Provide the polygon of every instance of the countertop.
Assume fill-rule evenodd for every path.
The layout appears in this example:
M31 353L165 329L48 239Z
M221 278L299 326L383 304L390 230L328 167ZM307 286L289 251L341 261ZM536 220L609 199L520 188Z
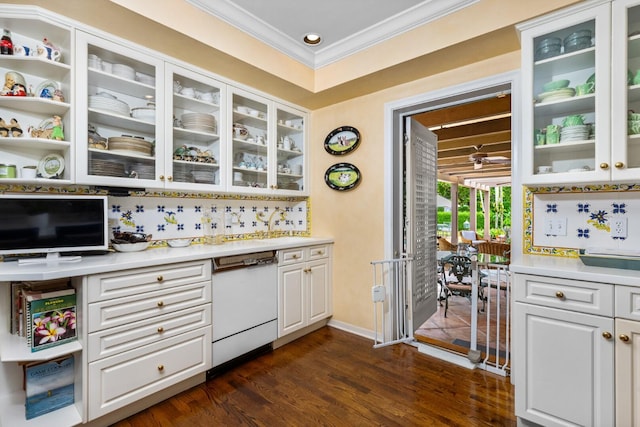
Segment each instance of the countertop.
M245 253L273 250L333 243L333 238L307 237L282 237L278 238L259 240L249 240L226 242L219 245L193 245L182 248L150 248L143 251L124 253L116 252L103 255L87 256L78 261L72 262L57 262L42 264L27 264L19 265L18 261L0 262L0 281L44 280L86 275L180 262L184 262Z
M614 284L634 286L640 286L640 272L636 270L618 269L601 267L587 266L578 258L568 258L552 256L528 255L519 260L510 264L510 271L516 273L521 273L545 276L550 276L562 278Z

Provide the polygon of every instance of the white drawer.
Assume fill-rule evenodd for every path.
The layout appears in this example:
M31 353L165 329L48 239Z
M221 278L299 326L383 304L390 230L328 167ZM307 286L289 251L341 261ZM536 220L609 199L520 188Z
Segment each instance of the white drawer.
M636 321L640 320L640 287L616 285L615 288L615 317L618 317Z
M326 258L329 256L330 249L330 245L317 245L319 246L314 246L307 248L308 255L307 260L313 260L317 259Z
M97 361L89 364L88 375L88 389L91 397L88 401L88 419L92 420L97 418L207 370L211 364L211 327L204 327L146 346Z
M126 270L115 272L88 276L88 302L90 303L120 297L149 292L182 285L186 283L193 283L211 279L211 260L206 260L192 262L188 262L145 268Z
M204 281L161 290L93 303L88 305L87 324L89 333L122 325L129 325L133 322L150 318L167 313L172 313L184 309L211 302L211 281Z
M612 317L614 310L613 296L614 292L614 285L610 284L556 278L552 277L518 274L514 274L513 290L516 301L526 303L558 308L586 313Z
M151 322L144 320L88 334L88 361L92 362L99 359L146 345L203 327L211 326L211 304L205 304L175 312L160 315Z
M295 248L289 249L279 251L279 255L278 257L280 266L293 264L299 262L305 261L305 248Z

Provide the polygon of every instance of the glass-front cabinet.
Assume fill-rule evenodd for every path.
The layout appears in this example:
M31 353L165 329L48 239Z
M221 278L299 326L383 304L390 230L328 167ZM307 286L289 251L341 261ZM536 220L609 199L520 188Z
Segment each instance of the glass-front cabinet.
M569 9L549 17L544 17L521 26L522 36L523 124L523 184L552 184L560 182L579 182L606 181L610 179L611 147L610 118L610 53L611 47L610 6L609 2L589 2L588 7L582 6Z
M165 180L163 154L164 140L162 131L164 98L163 84L165 63L139 49L131 48L90 34L78 32L76 47L77 51L76 60L78 73L76 105L79 112L77 119L78 146L77 159L77 182L83 184L144 188L163 187Z
M26 18L24 13L4 13L0 19L0 29L5 29L1 43L2 57L0 64L0 75L2 79L0 86L0 184L68 184L74 182L74 110L71 103L74 77L72 32L71 28L40 16Z
M190 70L170 64L166 64L165 72L166 76L165 93L172 95L166 96L167 106L166 111L173 115L170 121L168 116L165 122L165 136L166 134L165 155L166 186L170 188L191 189L222 189L225 182L224 160L227 137L224 131L226 120L224 112L220 107L225 101L225 86L215 80Z
M306 146L305 139L305 116L302 112L282 106L276 106L277 126L276 124L277 133L276 137L277 147L276 184L276 189L280 191L305 192L305 150Z

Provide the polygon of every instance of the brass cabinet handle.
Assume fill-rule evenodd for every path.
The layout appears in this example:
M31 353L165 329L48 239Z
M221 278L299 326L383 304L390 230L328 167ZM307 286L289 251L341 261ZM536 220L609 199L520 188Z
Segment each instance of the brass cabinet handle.
M160 276L157 276L157 280L158 282L162 282L164 279L162 275L158 275Z
M157 304L158 307L163 307L164 305L163 301L158 301Z
M605 170L609 168L609 165L608 164L603 162L603 163L600 164L600 168Z
M298 257L298 255L297 254L293 254L292 257L293 259L297 259Z
M164 366L161 364L157 366L158 371L162 372L164 370Z
M164 175L160 175L159 179L162 181L166 180L165 179L165 176Z
M305 273L310 273L312 271L311 268L307 268L302 271Z
M164 332L164 328L161 326L157 328L157 332L160 333Z
M555 295L557 298L562 299L565 297L564 293L561 291L557 291Z
M171 182L173 178L171 177L173 176L169 176L168 175L167 180Z
M624 167L624 163L622 162L617 162L613 165L618 169L620 169Z
M608 340L612 338L612 336L611 332L606 331L602 333L602 336L606 339Z
M628 335L624 334L620 334L619 337L620 340L624 342L628 342L630 341L630 337Z

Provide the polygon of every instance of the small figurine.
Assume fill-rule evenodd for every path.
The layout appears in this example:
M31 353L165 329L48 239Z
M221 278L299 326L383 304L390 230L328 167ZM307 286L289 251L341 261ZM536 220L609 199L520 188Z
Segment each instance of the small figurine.
M14 137L21 137L23 132L20 125L15 118L12 118L10 122L10 127L11 135Z
M61 117L56 115L54 116L53 117L53 128L51 136L51 139L57 140L59 141L64 140L63 126L62 124Z
M64 102L65 100L63 93L60 89L55 89L52 98L53 101Z

